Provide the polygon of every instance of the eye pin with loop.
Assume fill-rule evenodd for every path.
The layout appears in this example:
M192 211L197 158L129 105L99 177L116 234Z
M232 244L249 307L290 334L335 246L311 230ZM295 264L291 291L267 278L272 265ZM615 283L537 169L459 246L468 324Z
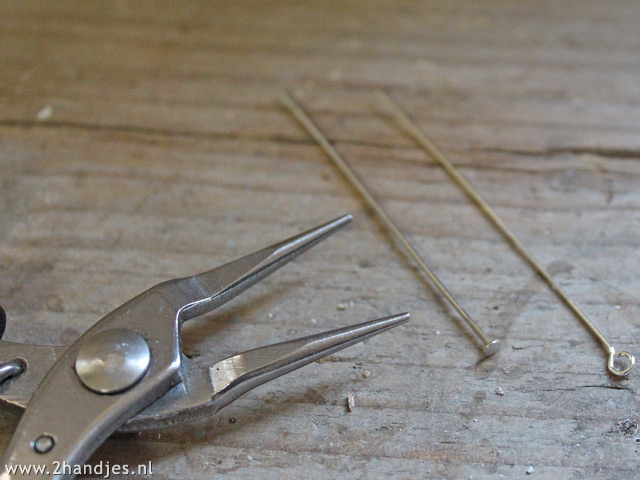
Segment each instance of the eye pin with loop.
M625 351L616 352L614 348L578 306L511 231L471 184L462 176L453 164L435 145L396 103L382 90L377 90L376 95L386 109L408 134L412 136L423 148L449 175L453 180L475 203L514 248L546 282L551 289L600 341L609 355L607 365L608 371L613 375L621 377L627 377L635 365L635 359L633 355Z

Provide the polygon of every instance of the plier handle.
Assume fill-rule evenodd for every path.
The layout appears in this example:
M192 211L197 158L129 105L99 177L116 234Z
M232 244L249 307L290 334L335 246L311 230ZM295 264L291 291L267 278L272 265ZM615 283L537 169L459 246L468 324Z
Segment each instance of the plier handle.
M105 316L69 347L49 347L0 341L0 400L26 409L13 435L0 467L6 469L0 479L18 478L8 472L11 465L46 465L48 472L54 472L56 464L82 465L102 442L116 430L137 430L157 427L200 416L214 413L255 387L341 349L407 321L409 314L401 314L311 336L250 350L223 360L207 368L199 367L182 353L180 339L181 326L185 321L214 310L349 222L352 216L346 215L325 224L201 274L160 283L130 300ZM48 478L73 478L64 472L60 475L51 474Z

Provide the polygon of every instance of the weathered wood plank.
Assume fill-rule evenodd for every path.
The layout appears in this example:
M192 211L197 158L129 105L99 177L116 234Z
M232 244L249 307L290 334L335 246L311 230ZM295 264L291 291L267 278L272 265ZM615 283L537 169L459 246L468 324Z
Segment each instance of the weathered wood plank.
M125 2L100 4L8 2L0 6L0 301L9 313L7 339L34 343L70 343L101 316L140 291L163 279L197 272L346 212L354 213L356 222L216 313L185 328L184 347L202 365L244 349L403 310L412 311L412 323L259 388L214 417L155 432L114 436L91 460L154 465L153 478L525 478L530 465L541 478L634 478L637 466L639 403L637 374L622 382L607 376L600 347L429 158L385 118L372 97L373 88L385 87L452 159L616 346L633 352L639 336L640 168L639 10L635 2L431 2L279 2L187 3ZM498 356L481 362L473 337L405 259L317 147L277 102L282 86L292 88L313 117L360 174L466 309L505 344ZM0 449L5 446L20 414L0 409ZM348 393L355 394L356 410L347 413L345 402ZM52 115L39 121L38 114L48 105Z

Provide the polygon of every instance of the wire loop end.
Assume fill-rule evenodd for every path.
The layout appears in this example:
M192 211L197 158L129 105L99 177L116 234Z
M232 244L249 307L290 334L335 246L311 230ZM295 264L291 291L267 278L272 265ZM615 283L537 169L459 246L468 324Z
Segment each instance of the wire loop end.
M633 355L626 351L616 352L614 348L611 346L607 366L610 373L616 376L622 377L626 377L629 375L635 364L635 359ZM620 365L620 362L627 366L623 368L616 367L616 364ZM627 360L619 361L623 358Z

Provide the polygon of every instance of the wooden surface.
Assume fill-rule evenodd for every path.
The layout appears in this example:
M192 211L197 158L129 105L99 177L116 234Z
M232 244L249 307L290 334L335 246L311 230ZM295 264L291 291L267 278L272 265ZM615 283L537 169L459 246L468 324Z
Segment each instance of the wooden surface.
M601 347L425 154L379 112L371 92L381 85L418 121L616 346L638 354L640 206L640 9L636 1L490 2L367 1L159 3L2 2L0 11L0 301L10 315L5 339L46 344L70 343L104 314L154 283L217 265L349 211L355 215L354 223L209 317L198 320L184 330L185 349L203 365L244 349L409 309L413 322L256 389L214 417L164 430L112 437L94 456L91 462L154 463L154 479L193 478L632 478L638 475L639 372L620 382L607 375ZM473 337L392 244L323 154L277 102L282 87L290 87L367 183L455 295L480 324L504 342L499 355L482 362ZM20 414L1 409L0 450L5 447ZM356 409L346 411L347 394L354 393Z

